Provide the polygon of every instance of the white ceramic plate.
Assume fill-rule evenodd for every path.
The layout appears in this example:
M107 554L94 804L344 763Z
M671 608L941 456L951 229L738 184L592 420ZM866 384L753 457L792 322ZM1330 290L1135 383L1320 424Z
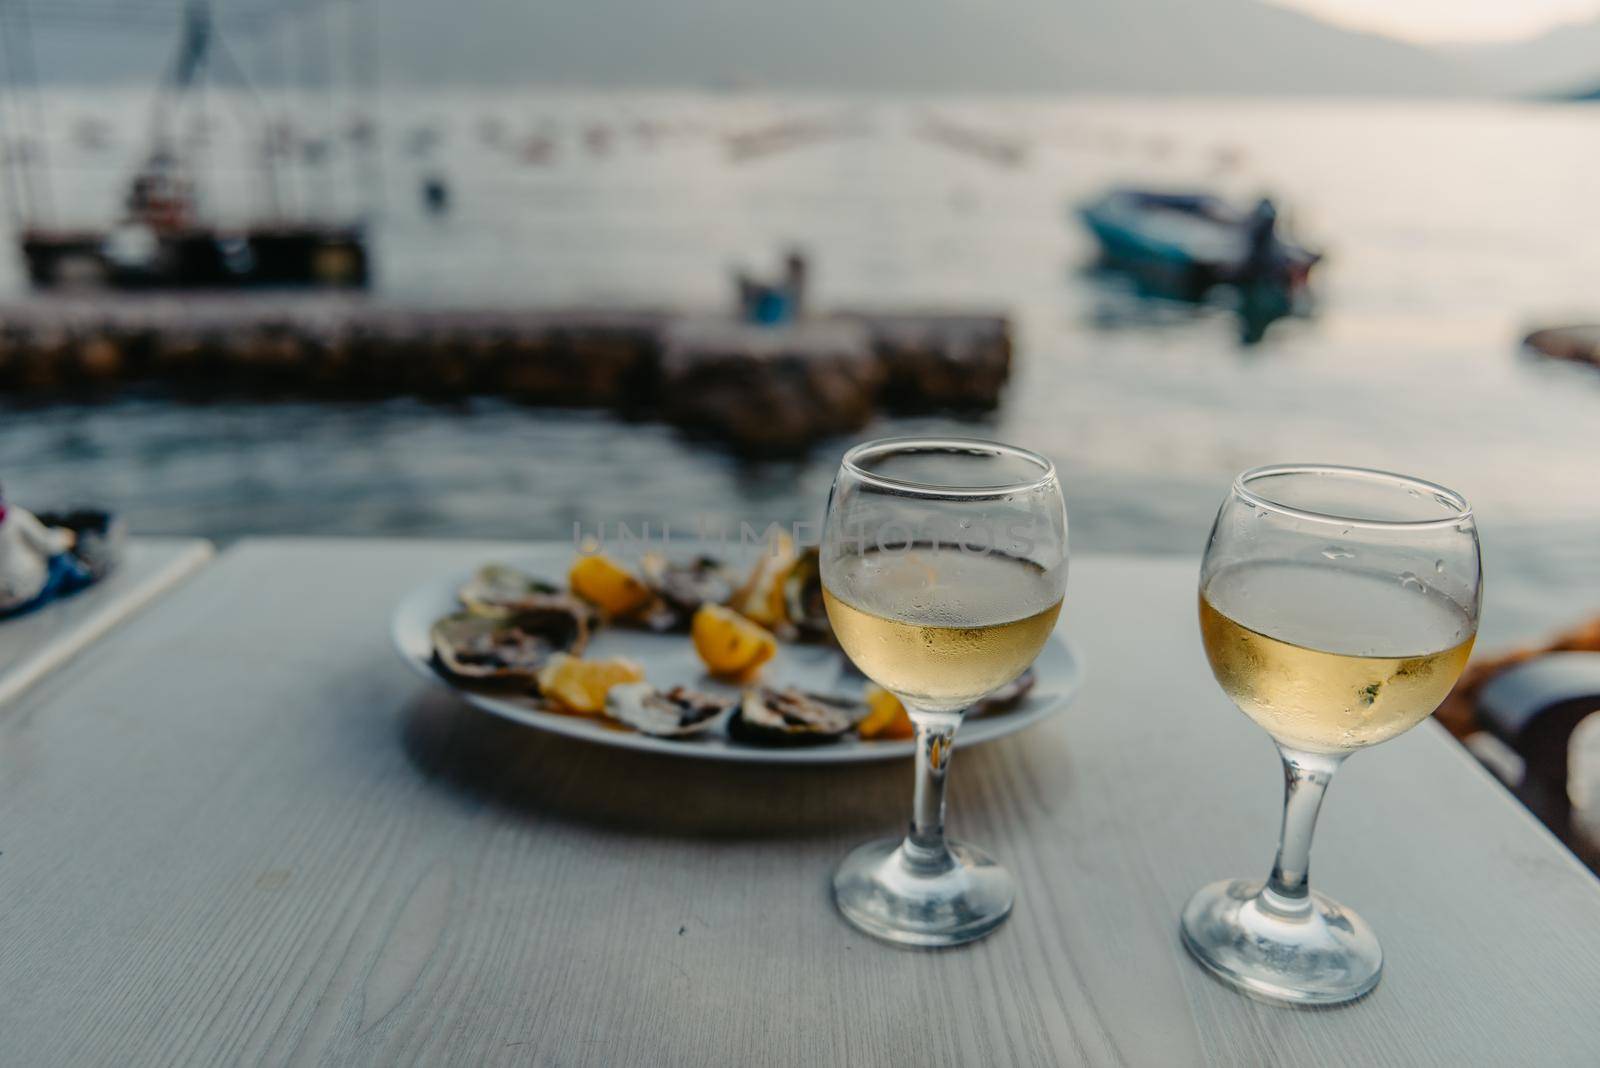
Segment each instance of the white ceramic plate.
M434 579L413 589L401 600L392 617L392 638L399 652L418 674L452 690L477 708L529 726L606 745L694 758L758 763L829 764L901 758L915 754L912 740L870 741L849 735L835 742L807 747L760 747L730 741L721 726L683 740L651 737L619 727L600 717L573 716L544 711L533 700L459 687L434 668L430 630L437 618L460 610L455 593L476 568ZM1034 664L1038 680L1028 696L1011 710L967 719L956 739L961 746L976 745L1017 732L1064 708L1079 689L1083 675L1080 658L1065 640L1053 636ZM678 684L733 697L739 690L707 676L686 634L655 634L603 626L591 638L585 656L626 656L644 666L647 680L664 689ZM779 654L763 668L762 684L844 696L858 694L863 682L837 647L780 643ZM497 561L560 582L571 560L572 547L565 545L534 557L513 557Z

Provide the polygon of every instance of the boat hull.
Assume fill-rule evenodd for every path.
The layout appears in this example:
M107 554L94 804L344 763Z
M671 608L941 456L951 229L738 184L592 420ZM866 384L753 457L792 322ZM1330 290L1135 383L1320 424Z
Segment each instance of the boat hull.
M1217 199L1206 195L1160 194L1131 190L1116 190L1077 209L1077 216L1098 242L1102 266L1134 276L1145 288L1184 299L1200 300L1216 285L1258 285L1263 281L1249 270L1249 220ZM1303 288L1319 255L1282 239L1277 242L1274 283L1292 292Z
M173 288L194 289L267 287L364 288L371 280L364 231L361 227L284 226L235 231L193 228L159 236L145 255L135 259L118 256L113 249L115 234L95 231L28 231L20 243L30 281L37 289L101 285L119 288Z

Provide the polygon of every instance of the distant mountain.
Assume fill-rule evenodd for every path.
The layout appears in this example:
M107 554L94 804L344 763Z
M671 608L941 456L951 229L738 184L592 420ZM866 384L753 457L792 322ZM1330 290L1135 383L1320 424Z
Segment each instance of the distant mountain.
M1258 0L620 0L451 0L380 0L383 79L390 84L543 84L662 87L741 83L760 87L896 91L1054 91L1431 95L1471 93L1483 88L1469 61L1378 36L1352 32ZM50 80L77 82L149 81L159 68L161 48L131 41L109 26L102 41L75 25L71 37L55 37L46 25L40 29L41 66ZM253 54L249 41L235 39L235 49L247 62Z
M1479 71L1484 83L1499 92L1518 95L1564 94L1570 91L1580 91L1600 81L1600 19L1556 28L1535 38L1506 44L1477 46L1455 50L1455 57Z
M453 5L414 3L408 27L391 22L385 33L391 68L425 80L529 81L617 85L693 85L715 80L741 80L764 86L893 90L1093 90L1270 93L1439 93L1471 90L1472 73L1456 60L1384 38L1345 31L1293 12L1251 0L814 0L802 3L747 0L584 0L555 7L467 0ZM457 26L454 49L437 47L450 25ZM464 9L482 9L482 17L457 21ZM462 32L463 23L483 30Z

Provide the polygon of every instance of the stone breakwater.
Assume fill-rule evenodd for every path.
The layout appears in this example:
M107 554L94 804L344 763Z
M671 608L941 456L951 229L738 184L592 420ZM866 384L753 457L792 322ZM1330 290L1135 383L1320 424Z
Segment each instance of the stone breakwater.
M351 296L263 295L49 297L0 305L0 394L44 400L99 395L134 386L159 386L191 396L372 398L408 394L437 399L497 394L535 405L606 407L633 418L657 418L755 455L800 452L819 439L860 429L880 407L902 413L989 409L997 405L1010 369L1012 346L1008 319L999 314L839 312L780 326L750 325L719 316L605 308L472 310L418 308Z

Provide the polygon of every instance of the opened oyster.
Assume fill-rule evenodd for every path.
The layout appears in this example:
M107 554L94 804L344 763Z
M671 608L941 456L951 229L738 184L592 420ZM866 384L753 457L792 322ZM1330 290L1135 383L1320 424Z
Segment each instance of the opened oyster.
M728 725L729 735L739 741L757 745L806 745L830 742L849 732L868 711L860 702L804 692L791 688L780 690L762 687L746 691Z
M540 668L557 652L580 654L588 641L587 608L562 595L544 595L547 603L500 620L467 612L444 617L435 623L430 634L436 659L445 672L460 679L477 682L534 683Z
M814 547L803 551L785 578L782 586L786 620L797 638L804 640L821 640L831 636L832 631L824 603L819 551Z
M713 726L717 718L732 706L733 701L678 686L662 692L646 682L613 685L606 697L606 715L647 735L659 737L682 737L703 732Z
M504 565L490 564L479 569L458 591L458 598L469 612L494 619L504 619L523 611L542 608L550 596L559 594L560 587Z
M646 585L655 596L655 601L643 614L643 622L654 631L675 630L687 627L696 610L703 604L725 605L734 595L737 578L718 560L707 555L684 561L670 561L659 553L649 553L640 560L640 571Z
M1030 666L1018 678L994 691L975 705L971 714L980 715L1008 711L1016 707L1033 688L1037 680L1035 670Z
M799 555L792 536L779 531L762 547L752 571L745 581L734 593L729 605L742 615L770 629L781 627L786 618L784 591L784 581L794 567Z

